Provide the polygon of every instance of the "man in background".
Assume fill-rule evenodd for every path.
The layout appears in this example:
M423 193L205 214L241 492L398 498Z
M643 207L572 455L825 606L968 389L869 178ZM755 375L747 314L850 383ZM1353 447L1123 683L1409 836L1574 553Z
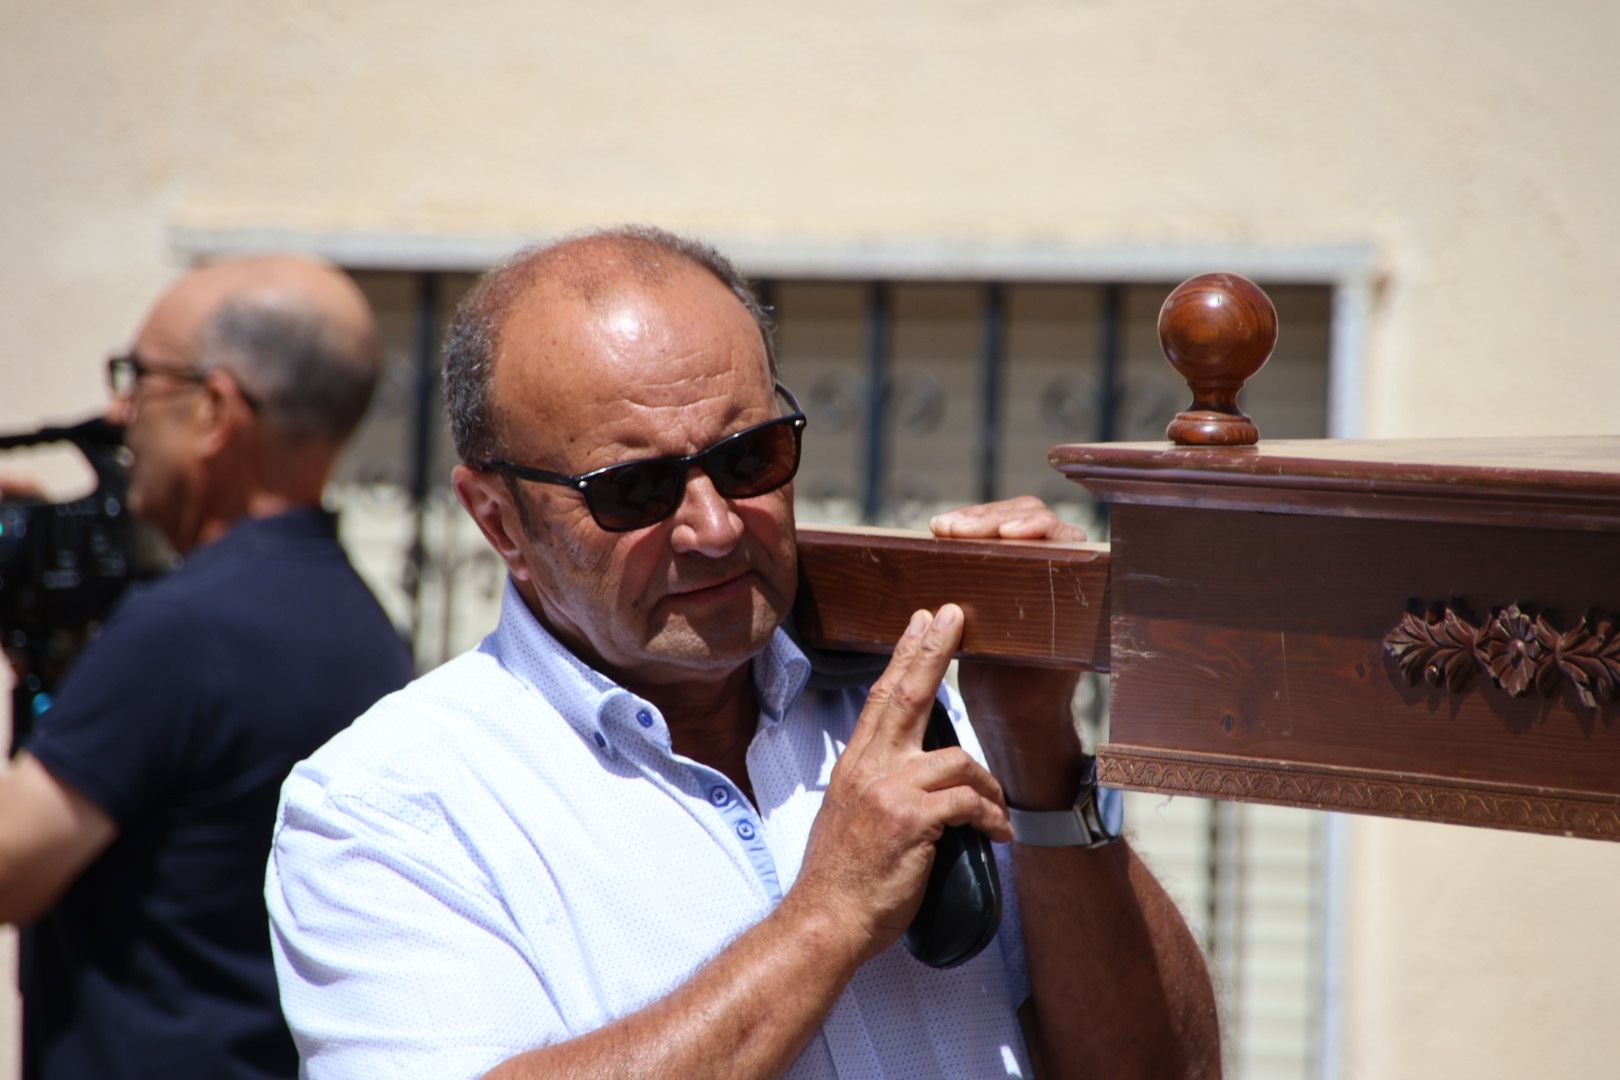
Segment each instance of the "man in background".
M73 667L26 749L0 777L0 921L23 925L24 1073L26 1080L134 1077L262 1078L295 1076L297 1057L279 1012L261 890L279 786L292 765L413 674L409 652L338 546L334 519L321 508L322 491L342 449L369 404L379 368L376 332L370 309L354 283L329 264L277 255L224 262L189 272L159 298L127 354L109 360L110 418L128 426L131 511L158 528L186 562L169 576L127 593Z

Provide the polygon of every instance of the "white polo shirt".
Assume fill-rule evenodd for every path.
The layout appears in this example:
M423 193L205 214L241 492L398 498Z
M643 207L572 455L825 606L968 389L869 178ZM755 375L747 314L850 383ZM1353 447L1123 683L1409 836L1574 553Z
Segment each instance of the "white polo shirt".
M282 1003L309 1078L473 1077L516 1053L585 1034L669 994L729 942L764 917L793 883L834 762L853 729L864 694L806 690L809 662L780 630L752 666L762 713L746 758L757 810L720 773L674 752L659 710L581 663L540 626L508 582L499 627L478 647L383 700L294 771L284 785L266 888ZM860 969L787 1075L796 1078L1002 1077L1031 1075L1014 1010L1026 994L1021 941L1004 848L997 844L1007 902L998 942L959 968L941 971L921 965L898 943ZM983 757L954 697L947 699L963 746Z

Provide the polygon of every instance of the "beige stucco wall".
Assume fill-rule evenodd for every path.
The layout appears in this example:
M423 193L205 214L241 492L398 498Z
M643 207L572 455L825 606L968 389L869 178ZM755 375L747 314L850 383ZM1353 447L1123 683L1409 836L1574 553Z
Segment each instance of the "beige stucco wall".
M4 2L0 45L0 430L85 412L99 399L99 357L123 341L176 260L173 226L440 235L545 234L592 223L639 218L755 244L1145 247L1210 243L1251 249L1370 244L1380 272L1366 327L1362 430L1375 435L1619 432L1620 368L1611 358L1607 287L1620 276L1618 6L1598 0L1313 3L1063 0L775 6L739 3L318 3ZM1604 993L1620 954L1604 900L1620 889L1620 849L1379 821L1350 827L1343 987L1347 1077L1597 1075L1620 1051Z

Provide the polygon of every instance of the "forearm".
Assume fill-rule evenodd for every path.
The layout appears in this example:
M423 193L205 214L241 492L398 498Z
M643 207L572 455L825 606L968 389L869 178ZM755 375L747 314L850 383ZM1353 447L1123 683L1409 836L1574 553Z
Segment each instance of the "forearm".
M1200 951L1177 908L1128 844L1123 840L1098 848L1014 846L1014 870L1034 1002L1033 1052L1045 1062L1047 1076L1193 1077L1219 1075L1219 1031L1212 986ZM986 749L1010 806L1052 812L1070 807L1088 769L1079 736L1065 709L993 717L999 733L1021 726L1041 733L1038 738L1020 740L988 739Z
M532 1077L678 1076L685 1078L760 1078L780 1076L804 1048L859 965L862 949L831 918L790 894L772 914L737 939L672 993L635 1013L577 1039L517 1055L487 1074L487 1080L521 1080Z
M1014 871L1034 1002L1035 1038L1031 1050L1045 1063L1045 1076L1214 1077L1220 1072L1219 1030L1213 990L1200 952L1178 909L1124 840L1096 849L1014 846Z
M1048 1077L1092 1076L1165 1078L1219 1075L1219 1031L1213 991L1201 954L1178 910L1128 845L1122 840L1097 848L1014 846L1013 867L1034 1004L1030 1049ZM1001 784L1008 806L1029 811L1061 811L1071 807L1089 768L1071 712L1078 673L963 661L958 679L991 770ZM1025 498L961 509L935 518L930 527L939 536L1084 539L1082 531L1062 523L1038 500Z

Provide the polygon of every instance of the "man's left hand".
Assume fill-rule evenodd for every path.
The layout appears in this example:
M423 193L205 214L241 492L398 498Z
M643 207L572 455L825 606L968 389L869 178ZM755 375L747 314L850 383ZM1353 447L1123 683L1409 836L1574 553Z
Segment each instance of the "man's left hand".
M1008 804L1026 809L1062 809L1070 805L1081 784L1086 763L1072 708L1080 671L963 660L959 663L958 683L991 770L1003 786ZM962 508L937 515L929 522L934 536L955 538L1085 541L1084 529L1062 521L1043 501L1030 495Z
M1062 521L1041 499L1027 495L1004 500L964 507L936 515L930 521L930 529L935 536L965 539L1006 539L1084 541L1087 537L1083 528Z

